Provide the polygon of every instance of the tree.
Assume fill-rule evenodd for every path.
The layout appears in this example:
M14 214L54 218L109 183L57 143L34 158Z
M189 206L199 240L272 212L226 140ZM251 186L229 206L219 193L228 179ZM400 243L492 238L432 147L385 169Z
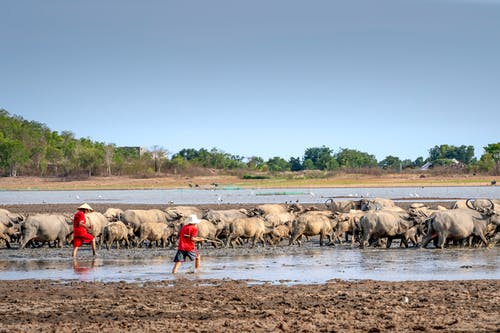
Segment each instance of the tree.
M291 157L289 160L290 167L291 171L299 171L304 170L304 167L302 163L301 164L301 159L298 157Z
M458 161L467 165L473 161L474 153L474 146L467 146L463 145L459 147L444 144L439 146L435 146L429 150L429 161L434 162L437 160L450 159L448 160L455 159Z
M21 142L17 140L13 140L6 138L0 138L0 167L5 169L8 171L8 175L12 177L16 177L18 168L25 164L29 161L29 153Z
M355 150L347 149L341 149L339 153L336 156L339 166L345 168L356 168L369 167L373 167L377 166L377 161L374 155L373 155Z
M424 159L422 158L424 157L418 157L413 163L414 166L416 167L420 167L424 165L425 163Z
M112 167L114 153L115 149L115 145L113 144L108 144L104 146L104 159L106 167L106 174L108 177L112 175L112 171L111 167Z
M490 154L492 159L497 163L499 163L500 161L500 141L499 143L489 144L485 147L483 147L486 153Z
M286 171L290 170L290 166L288 162L282 158L280 157L274 157L270 159L269 159L266 164L268 165L269 171L278 171L276 172Z
M263 158L256 156L253 156L249 157L247 162L246 164L249 169L254 170L259 170L262 168L265 163L263 159Z
M168 151L164 148L156 145L152 147L152 151L151 152L154 163L154 169L157 174L161 173L161 166L163 162L167 159Z
M334 158L332 155L332 150L325 146L321 147L309 148L305 150L304 157L304 161L310 160L314 166L314 169L325 170L329 169L336 165L334 162L332 165L332 161Z
M384 157L386 158L379 162L379 167L390 170L400 170L402 167L402 162L398 157L389 155L390 156Z

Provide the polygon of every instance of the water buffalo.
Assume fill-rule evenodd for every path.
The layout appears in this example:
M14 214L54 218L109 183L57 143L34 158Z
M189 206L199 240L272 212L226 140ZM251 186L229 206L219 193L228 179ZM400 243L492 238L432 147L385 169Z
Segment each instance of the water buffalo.
M116 208L108 208L103 215L107 218L109 222L112 222L119 221L123 213L124 213L122 209Z
M216 238L223 238L228 236L230 226L233 222L235 220L239 218L246 218L248 212L244 209L215 210L210 209L203 214L203 219L207 220L215 224L217 231Z
M333 233L333 239L338 241L342 244L342 235L345 234L345 241L348 242L348 236L351 235L351 245L353 245L355 241L357 232L359 228L360 219L366 212L359 210L352 210L347 213L336 213L334 219L337 223Z
M481 219L481 213L467 209L458 208L449 210L435 212L427 222L427 233L422 241L422 246L425 248L431 240L437 238L436 247L443 248L447 240L460 241L470 237L473 233L474 227L474 218Z
M17 224L12 223L10 219L8 218L5 219L0 216L0 239L4 240L7 248L11 248L10 241L11 243L11 237L20 232Z
M309 211L297 217L297 219L293 221L291 235L289 245L290 245L297 241L299 247L301 244L300 240L301 236L311 236L320 235L320 246L323 246L323 240L325 237L329 239L330 244L332 240L331 235L334 226L336 226L334 221L332 221L332 212L328 211Z
M93 235L96 239L99 239L99 246L102 246L102 238L101 236L103 232L104 228L109 222L109 221L102 213L93 211L95 212L86 213L85 215L87 223L89 227L89 233Z
M125 210L123 214L120 219L123 222L127 225L131 225L134 229L134 233L137 234L142 223L151 222L160 222L167 223L167 217L166 213L161 210L157 209L141 210L129 209L131 210Z
M28 218L21 225L21 235L20 248L23 249L30 240L36 240L42 242L48 242L57 241L57 246L61 248L63 243L67 240L68 235L70 235L71 231L70 225L72 221L71 217L60 214L37 214L26 217Z
M405 246L408 247L407 243L406 232L412 227L414 223L407 215L396 213L392 211L386 211L382 210L367 213L361 217L359 222L361 231L360 247L363 248L368 245L370 240L378 240L382 238L387 238L386 248L388 248L392 245L392 240L397 238L401 239Z
M165 248L169 242L170 237L174 234L175 230L174 224L170 223L169 224L160 222L145 222L140 225L139 230L139 237L137 247L141 247L143 242L146 240L150 240L150 248L153 242L161 241L162 248Z
M116 242L116 248L119 249L119 242L124 241L128 249L130 246L129 238L133 236L133 226L126 226L123 222L119 221L114 221L116 222L111 222L104 227L103 232L102 239L108 251L114 242Z
M178 221L189 216L195 214L198 218L202 218L203 213L202 212L199 208L192 206L173 206L175 207L170 207L166 209L165 210L167 221L171 222Z
M351 210L357 210L361 209L361 204L360 200L340 201L335 201L331 198L325 201L325 205L328 209L332 211L332 212L345 213L349 212Z
M272 229L266 227L263 219L259 217L245 217L235 219L230 225L229 230L229 234L227 238L226 247L228 247L230 243L234 248L234 242L231 241L236 239L241 238L253 239L252 247L254 247L257 240L261 241L264 247L265 245L264 235L272 231Z

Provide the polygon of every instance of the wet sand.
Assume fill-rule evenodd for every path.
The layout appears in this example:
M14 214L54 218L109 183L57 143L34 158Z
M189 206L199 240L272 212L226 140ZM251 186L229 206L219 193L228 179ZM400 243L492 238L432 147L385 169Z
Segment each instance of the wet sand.
M375 332L500 332L500 280L419 282L335 281L320 285L277 286L273 285L249 285L243 281L192 281L181 277L173 282L157 282L144 284L75 282L65 284L44 280L12 281L0 281L1 299L0 308L1 332L91 332L139 331L155 332Z
M385 282L367 280L353 281L333 280L321 285L254 285L245 281L191 279L188 274L180 274L173 280L167 271L165 281L138 283L113 282L107 283L97 282L34 280L0 281L0 315L1 321L0 332L31 332L48 331L61 332L90 331L113 332L117 331L182 332L335 332L500 332L500 280ZM21 205L4 207L14 212L28 213L43 212L73 212L73 205ZM128 205L120 208L155 208L148 205ZM105 209L96 205L97 210Z

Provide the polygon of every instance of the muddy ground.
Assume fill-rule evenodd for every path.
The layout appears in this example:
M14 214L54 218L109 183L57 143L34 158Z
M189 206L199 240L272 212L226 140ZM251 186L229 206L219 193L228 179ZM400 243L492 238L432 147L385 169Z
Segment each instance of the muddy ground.
M334 280L322 285L253 285L244 281L187 279L181 275L174 280L168 279L161 282L131 283L118 282L114 283L36 280L0 281L0 332L37 332L42 331L65 332L115 331L182 332L399 332L500 332L500 280L398 282L360 281L346 281ZM19 205L0 207L21 213L55 212L66 213L75 211L74 205ZM159 208L152 205L112 205L118 208ZM93 205L96 210L103 211L110 205ZM60 255L70 254L68 249L60 251ZM293 251L301 251L296 246Z
M0 308L1 332L110 332L123 331L146 332L493 332L500 332L500 280L413 282L334 281L321 285L296 285L292 286L272 285L249 285L243 281L192 281L180 278L172 282L153 282L141 284L120 283L74 282L66 284L45 280L0 281L1 299Z

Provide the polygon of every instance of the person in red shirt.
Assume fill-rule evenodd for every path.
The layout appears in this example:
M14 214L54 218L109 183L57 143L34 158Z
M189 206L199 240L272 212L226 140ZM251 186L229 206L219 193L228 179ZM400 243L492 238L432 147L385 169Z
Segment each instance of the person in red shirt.
M75 258L78 250L84 243L90 243L92 248L93 254L95 257L96 253L96 246L94 236L87 231L91 228L91 224L87 225L86 217L85 214L94 210L89 205L85 203L79 207L73 218L73 248L72 257Z
M195 269L199 270L201 264L201 260L200 255L195 246L195 242L199 242L204 240L203 238L197 237L198 230L197 225L201 222L194 213L188 217L184 226L180 229L179 234L178 250L174 258L174 265L172 270L172 274L176 274L178 270L182 262L184 262L188 257L191 261L195 260Z

